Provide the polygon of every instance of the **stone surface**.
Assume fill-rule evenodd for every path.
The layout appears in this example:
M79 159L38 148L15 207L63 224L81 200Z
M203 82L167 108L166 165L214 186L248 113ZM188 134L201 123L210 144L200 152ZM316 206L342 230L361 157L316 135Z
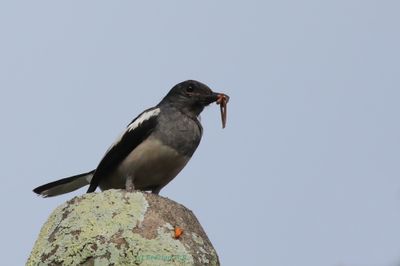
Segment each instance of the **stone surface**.
M152 194L139 192L129 193L122 190L109 190L99 193L91 193L76 197L55 209L41 230L27 263L27 265L219 265L218 257L213 247L198 221L192 212L183 206L171 200ZM182 227L183 233L177 240L174 236L174 226Z

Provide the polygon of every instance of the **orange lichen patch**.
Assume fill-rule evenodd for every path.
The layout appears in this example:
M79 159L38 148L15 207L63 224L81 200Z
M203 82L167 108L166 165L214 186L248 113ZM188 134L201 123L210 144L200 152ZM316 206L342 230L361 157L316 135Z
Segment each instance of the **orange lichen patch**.
M183 234L183 229L177 226L174 228L174 237L175 239L179 239L182 234Z
M227 104L229 100L229 96L228 96L225 94L220 94L216 102L219 106L220 105L221 118L222 122L222 128L225 128L226 124L227 116Z

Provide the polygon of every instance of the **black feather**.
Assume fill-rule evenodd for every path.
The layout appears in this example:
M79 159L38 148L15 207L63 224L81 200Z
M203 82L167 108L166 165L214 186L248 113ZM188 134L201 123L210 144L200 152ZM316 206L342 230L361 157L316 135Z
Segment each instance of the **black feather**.
M150 135L155 128L157 124L157 116L154 116L144 121L136 128L132 130L127 130L118 142L108 151L100 162L96 170L92 179L87 193L90 193L95 191L101 180L104 177L115 169L129 154L131 152ZM154 107L143 112L131 122L128 126L135 122L141 115L154 109Z
M86 173L84 173L65 178L55 181L45 184L35 188L33 191L34 192L40 195L43 192L57 186L68 183L81 177L87 175L93 174L96 171L94 170L91 171Z

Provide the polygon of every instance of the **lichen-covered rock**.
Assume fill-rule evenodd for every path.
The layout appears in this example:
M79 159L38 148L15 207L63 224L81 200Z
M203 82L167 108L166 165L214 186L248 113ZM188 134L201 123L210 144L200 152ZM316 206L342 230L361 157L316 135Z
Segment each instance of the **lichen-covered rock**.
M109 190L99 193L91 193L76 197L55 209L43 227L28 260L27 265L143 265L219 265L218 256L198 221L192 212L183 206L173 201L153 194L138 192L131 193L120 190ZM174 230L176 226L183 229L183 234L175 240Z

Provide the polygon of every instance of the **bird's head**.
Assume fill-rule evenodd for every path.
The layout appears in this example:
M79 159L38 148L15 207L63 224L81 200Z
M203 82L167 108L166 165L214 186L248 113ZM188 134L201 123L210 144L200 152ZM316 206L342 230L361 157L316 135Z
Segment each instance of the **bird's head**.
M192 116L198 116L203 110L206 106L212 103L217 101L222 95L228 99L230 98L222 93L213 92L208 86L200 82L193 80L188 80L178 84L174 86L164 98L160 104L168 104L173 106L185 113Z

